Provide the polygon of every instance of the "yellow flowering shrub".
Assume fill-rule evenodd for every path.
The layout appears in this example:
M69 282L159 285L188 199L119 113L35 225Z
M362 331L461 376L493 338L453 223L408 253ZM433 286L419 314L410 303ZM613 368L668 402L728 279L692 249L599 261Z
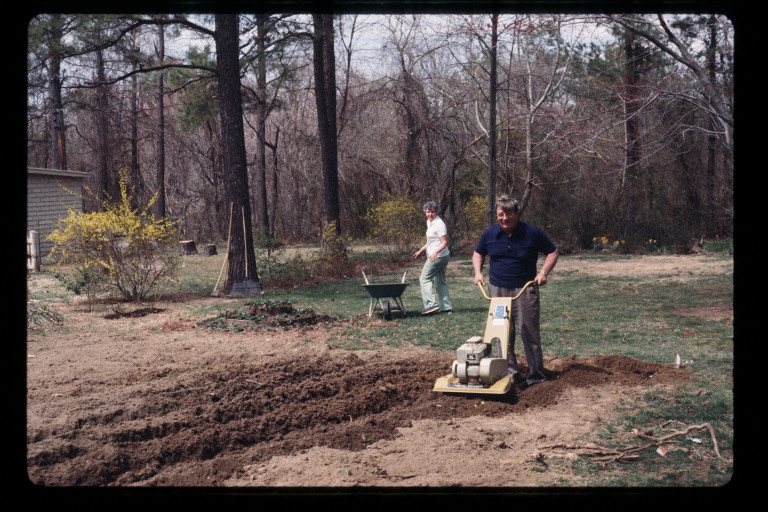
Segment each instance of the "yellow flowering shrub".
M409 198L404 196L388 197L377 205L369 209L365 217L369 238L373 241L383 245L389 253L391 257L396 258L411 254L424 244L425 217L419 205Z
M116 289L127 300L142 301L151 290L160 284L176 278L180 261L174 252L180 237L175 223L164 218L157 220L149 212L155 198L141 210L132 208L125 175L120 172L120 198L115 201L103 201L103 211L86 213L70 209L67 217L60 220L58 228L48 237L54 244L51 254L59 267L65 263L73 263L82 267L99 269L108 284Z

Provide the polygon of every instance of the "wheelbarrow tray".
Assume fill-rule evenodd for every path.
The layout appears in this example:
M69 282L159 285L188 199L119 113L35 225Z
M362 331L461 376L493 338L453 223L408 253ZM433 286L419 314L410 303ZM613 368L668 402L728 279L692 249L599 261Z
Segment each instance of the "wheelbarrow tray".
M383 283L381 284L366 284L362 285L368 292L371 297L376 299L385 298L393 298L400 297L406 288L411 283Z
M399 309L405 317L406 312L402 301L401 296L405 289L410 283L382 283L380 284L366 284L362 285L366 290L371 298L369 309L369 317L371 317L376 309L381 309L384 314L385 319L390 319L390 314L392 309ZM399 308L392 308L390 302L381 299L390 298Z

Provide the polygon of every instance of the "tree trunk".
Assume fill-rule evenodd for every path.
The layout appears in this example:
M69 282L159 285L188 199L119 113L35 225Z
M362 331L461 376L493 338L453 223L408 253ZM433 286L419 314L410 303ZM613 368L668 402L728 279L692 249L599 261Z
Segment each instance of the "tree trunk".
M164 72L160 71L158 75L158 88L157 95L158 109L156 130L157 134L157 164L156 168L157 190L158 197L155 205L157 218L162 218L166 216L165 192L165 141L164 118ZM158 61L161 66L164 59L164 24L158 25Z
M181 240L179 244L177 252L178 255L186 255L199 254L194 240Z
M138 138L138 101L139 93L138 74L134 74L131 78L131 90L130 95L131 112L130 119L131 132L130 141L130 160L129 181L132 188L131 197L131 207L138 208L144 203L143 192L143 183L141 182L139 157ZM135 54L132 54L130 59L132 68L134 71L138 70L139 64ZM138 52L134 42L134 47L130 48L130 52Z
M265 38L266 34L265 25L269 15L259 14L257 18L257 38L256 95L256 124L257 135L256 154L256 189L254 197L254 204L257 213L256 217L258 230L262 236L267 236L269 232L269 219L267 201L266 166L266 126L267 110Z
M408 70L403 65L403 98L402 105L404 109L405 127L407 131L405 134L405 176L409 176L409 182L408 193L413 192L413 182L411 178L421 174L422 123L421 109L422 107L421 86Z
M255 259L248 186L240 78L239 57L238 18L236 14L216 14L215 19L215 34L218 82L218 96L221 124L223 156L223 175L226 203L233 205L233 215L227 276L227 290L231 291L233 284L245 282L247 268L247 277L252 281L259 281Z
M496 171L497 149L496 143L497 135L496 123L497 99L497 53L498 31L498 14L491 15L492 25L490 55L490 78L489 91L490 101L489 110L490 114L489 119L489 134L488 183L487 222L488 227L492 225L496 222L495 200L496 202Z
M206 244L204 247L203 252L203 256L207 257L211 257L212 256L217 255L217 250L216 245L211 243L212 244Z
M640 163L640 142L638 114L639 110L637 85L639 80L641 52L638 47L633 33L625 30L624 39L624 52L625 62L624 77L625 81L624 94L625 157L621 183L623 222L621 237L623 237L633 229L637 221L637 215L640 208L637 186L638 167Z
M103 50L96 51L97 63L97 78L100 85L97 87L97 109L98 149L99 167L98 178L99 182L98 187L98 196L100 200L105 199L105 194L113 199L117 199L117 180L113 179L111 164L111 156L109 136L109 127L107 85L105 84L106 78L103 54Z
M49 80L49 99L51 103L52 115L51 127L52 131L52 167L56 169L67 169L65 125L61 94L61 56L59 44L63 36L61 14L53 14L51 23L52 31L51 38L54 42L50 51Z
M278 176L278 153L280 129L277 127L275 135L275 141L273 145L271 145L273 159L272 166L272 180L271 185L272 204L269 217L270 226L269 227L269 232L271 236L274 236L275 230L275 219L277 207L279 201Z
M341 234L338 183L336 121L336 94L333 14L313 14L314 29L313 46L313 57L318 130L320 142L321 161L324 190L324 221L327 226L335 222L336 233Z
M707 137L707 154L705 188L705 194L703 203L704 213L702 216L703 222L702 231L711 237L718 233L712 230L717 230L716 221L716 211L714 203L715 189L716 151L718 140L717 136L718 124L714 117L710 117L710 131ZM712 83L716 83L717 78L716 73L716 64L715 55L717 47L717 23L713 14L708 20L708 25L710 30L707 51L707 65L709 77Z
M205 121L205 128L211 142L209 148L207 155L207 162L210 166L210 176L209 180L213 194L212 204L215 205L215 218L213 221L215 228L215 233L217 238L228 236L229 214L230 209L229 204L220 198L222 167L222 154L220 136L220 131L217 138L217 132L210 121Z
M625 58L624 116L625 132L625 162L622 180L625 187L627 179L636 173L640 158L640 145L637 114L638 114L637 86L639 75L637 59L641 58L635 46L636 44L632 32L626 32L624 44Z
M529 105L529 109L525 114L525 167L526 171L525 180L523 187L523 192L520 201L520 212L524 211L526 208L532 192L534 175L532 150L533 113Z

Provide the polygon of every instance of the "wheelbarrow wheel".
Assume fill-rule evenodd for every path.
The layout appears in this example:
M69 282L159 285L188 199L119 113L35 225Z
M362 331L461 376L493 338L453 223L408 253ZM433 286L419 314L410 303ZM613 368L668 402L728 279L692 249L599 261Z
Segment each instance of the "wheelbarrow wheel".
M383 315L384 319L389 320L391 319L391 308L390 301L382 301L382 307Z

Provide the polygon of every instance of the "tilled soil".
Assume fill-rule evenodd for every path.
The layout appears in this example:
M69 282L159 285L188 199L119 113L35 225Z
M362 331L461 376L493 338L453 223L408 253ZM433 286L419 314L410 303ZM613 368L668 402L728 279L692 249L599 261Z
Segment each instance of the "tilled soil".
M395 350L349 351L329 347L335 327L321 323L290 328L233 332L207 330L187 314L183 302L167 302L134 314L126 313L109 318L77 304L60 305L66 322L44 329L27 331L27 476L34 486L352 487L525 486L564 485L575 478L567 471L534 471L543 450L552 443L570 443L594 431L610 417L611 407L655 388L673 385L687 378L686 369L615 356L554 358L544 361L550 379L533 387L514 386L506 396L433 393L434 379L447 373L456 354L413 348ZM196 297L198 301L222 300Z
M46 486L102 486L151 485L174 486L244 485L345 485L360 472L328 471L326 480L318 482L294 471L302 463L287 462L293 476L287 483L276 480L265 469L278 456L293 456L321 446L353 455L384 441L393 442L405 431L423 428L424 420L455 423L463 418L504 418L536 409L559 408L574 389L611 386L627 387L658 385L685 378L684 370L610 355L586 361L575 357L548 361L550 380L532 387L515 387L505 396L434 393L432 389L435 379L447 373L455 355L412 349L394 352L354 352L332 349L324 342L296 344L290 331L266 335L253 332L212 334L189 323L176 325L171 332L106 335L98 340L71 334L55 336L30 336L28 367L28 476L33 483ZM351 482L378 485L402 484L404 477L378 467L379 481ZM428 485L455 485L449 472ZM481 434L478 449L485 443Z

